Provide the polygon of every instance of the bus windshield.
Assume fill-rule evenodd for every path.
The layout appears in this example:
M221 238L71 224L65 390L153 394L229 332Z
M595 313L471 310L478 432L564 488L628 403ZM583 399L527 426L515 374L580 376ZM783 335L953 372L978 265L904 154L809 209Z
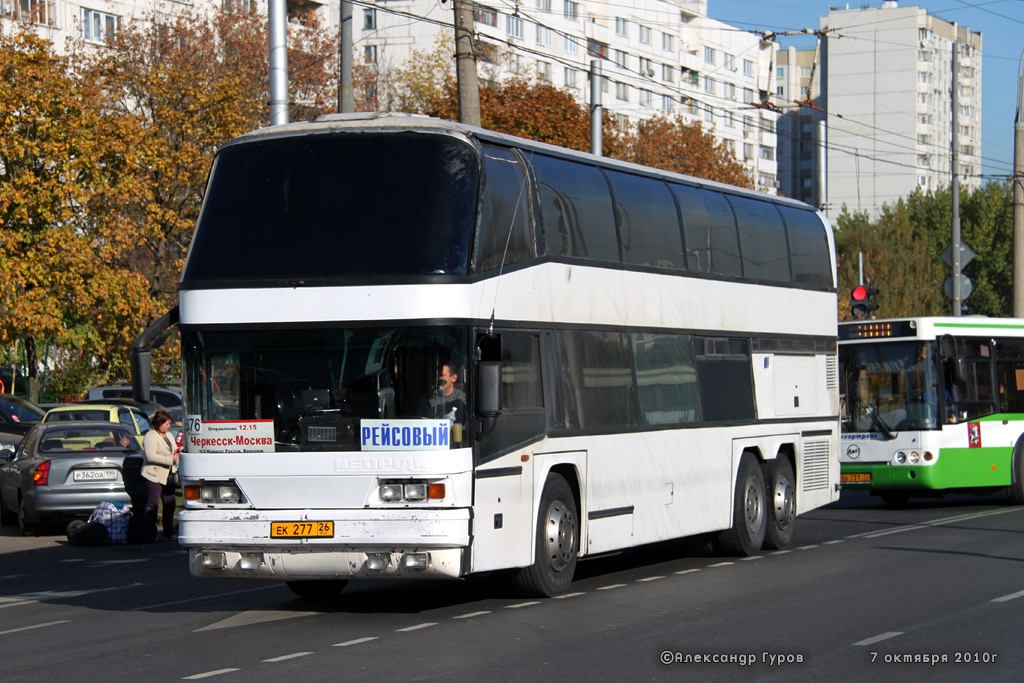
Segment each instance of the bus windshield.
M401 133L348 133L268 138L228 146L218 154L182 278L182 284L265 281L291 283L328 282L348 277L415 276L466 274L480 165L475 150L467 142L448 136Z
M468 327L383 327L346 329L234 330L182 330L188 414L207 422L273 421L273 451L359 450L360 419L447 419L464 426L469 424L465 387L465 370ZM451 448L467 445L461 438L452 438Z
M938 389L934 342L888 342L890 343L844 345L840 347L839 360L845 393L842 398L842 427L845 432L878 432L888 436L891 432L934 429L938 427Z

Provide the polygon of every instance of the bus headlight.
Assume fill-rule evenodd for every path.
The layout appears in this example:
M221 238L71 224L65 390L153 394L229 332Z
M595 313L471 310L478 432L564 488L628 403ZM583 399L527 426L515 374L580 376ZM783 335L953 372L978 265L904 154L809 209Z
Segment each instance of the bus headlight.
M920 461L920 457L919 453L915 452L911 452L909 456L909 460L911 464L918 464Z
M895 462L898 464L905 464L907 460L907 454L901 451L895 455Z
M228 481L224 482L204 482L197 484L188 484L183 487L183 499L191 501L196 501L207 504L238 504L242 502L242 497L239 487L233 482Z
M431 500L440 500L446 497L446 488L444 482L431 482L424 480L380 480L378 494L381 502L392 503L415 502L419 503Z

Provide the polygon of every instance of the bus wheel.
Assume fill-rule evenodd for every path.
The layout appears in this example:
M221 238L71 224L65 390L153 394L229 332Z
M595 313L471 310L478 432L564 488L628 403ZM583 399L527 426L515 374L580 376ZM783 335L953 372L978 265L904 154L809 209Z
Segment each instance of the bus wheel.
M515 586L522 595L529 597L551 597L565 593L571 584L578 557L580 526L573 492L563 476L551 473L546 482L540 502L536 534L535 560L533 564L520 570L515 578Z
M286 583L289 589L296 595L302 598L310 600L327 600L336 596L343 590L347 583L347 580L312 580L308 581L290 581Z
M795 535L796 501L795 478L792 466L787 458L780 454L771 463L766 463L764 470L768 500L767 512L768 516L765 534L764 547L771 549L784 549L791 546Z
M1024 441L1018 443L1014 451L1012 461L1012 482L1009 489L1010 502L1015 505L1024 505Z
M886 505L891 508L900 508L904 507L908 504L910 497L909 493L902 491L889 491L881 494L881 498Z
M767 516L766 493L764 475L755 457L749 452L742 456L737 477L734 504L732 527L719 533L713 545L719 554L734 556L751 556L760 550L765 539Z

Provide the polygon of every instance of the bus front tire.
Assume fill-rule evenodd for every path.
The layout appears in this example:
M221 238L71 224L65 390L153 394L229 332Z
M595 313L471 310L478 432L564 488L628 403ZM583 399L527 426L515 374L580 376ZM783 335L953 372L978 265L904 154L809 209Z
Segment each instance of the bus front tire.
M1009 492L1010 502L1015 505L1024 505L1024 442L1019 442L1014 450L1012 460L1012 481L1009 488Z
M768 517L764 474L756 458L751 453L745 453L741 459L737 477L731 528L719 533L714 542L715 549L720 555L735 556L752 556L760 550L764 542Z
M788 548L792 545L795 535L796 507L796 498L795 477L792 466L787 458L781 454L764 466L764 473L767 484L767 510L768 516L763 547L769 549L779 550Z
M327 600L336 597L346 586L348 580L313 580L309 581L290 581L285 583L289 589L298 597L309 600Z
M533 564L518 571L513 580L517 591L525 597L552 597L566 593L571 584L578 558L580 527L574 494L565 478L557 474L551 474L545 484L539 508L535 544L535 560Z

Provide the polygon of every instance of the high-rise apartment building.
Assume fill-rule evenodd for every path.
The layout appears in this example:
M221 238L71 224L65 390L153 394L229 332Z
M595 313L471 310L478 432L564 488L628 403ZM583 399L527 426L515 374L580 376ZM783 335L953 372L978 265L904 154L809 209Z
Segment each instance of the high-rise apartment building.
M820 50L800 50L790 47L777 52L775 88L772 101L781 111L777 124L778 148L778 177L780 193L820 208L827 202L820 172L823 165L821 151L826 138L821 85L823 75L820 61Z
M776 191L776 112L761 106L774 88L771 68L774 43L707 17L707 0L483 0L474 4L477 60L482 81L518 74L539 78L571 92L582 105L590 102L590 61L600 59L603 76L601 105L623 124L681 112L690 121L700 121L743 162L760 190ZM266 11L266 0L0 0L0 21L32 23L60 49L66 36L82 37L86 43L102 44L126 22L144 18L152 11L169 14L192 5L206 9ZM425 54L453 33L452 3L439 3L434 0L384 0L360 3L353 8L353 43L357 58L373 65L384 79L390 70L404 66L416 50ZM339 0L287 0L289 18L315 22L331 30L338 25Z
M934 190L950 185L952 126L957 125L960 183L972 189L980 186L981 89L981 34L930 15L924 9L887 0L879 8L833 9L820 21L820 28L829 30L824 57L824 100L828 123L827 190L830 219L838 216L844 204L851 212L865 212L876 218L885 203L890 205L917 189ZM955 40L959 47L958 110L952 111L953 52Z

